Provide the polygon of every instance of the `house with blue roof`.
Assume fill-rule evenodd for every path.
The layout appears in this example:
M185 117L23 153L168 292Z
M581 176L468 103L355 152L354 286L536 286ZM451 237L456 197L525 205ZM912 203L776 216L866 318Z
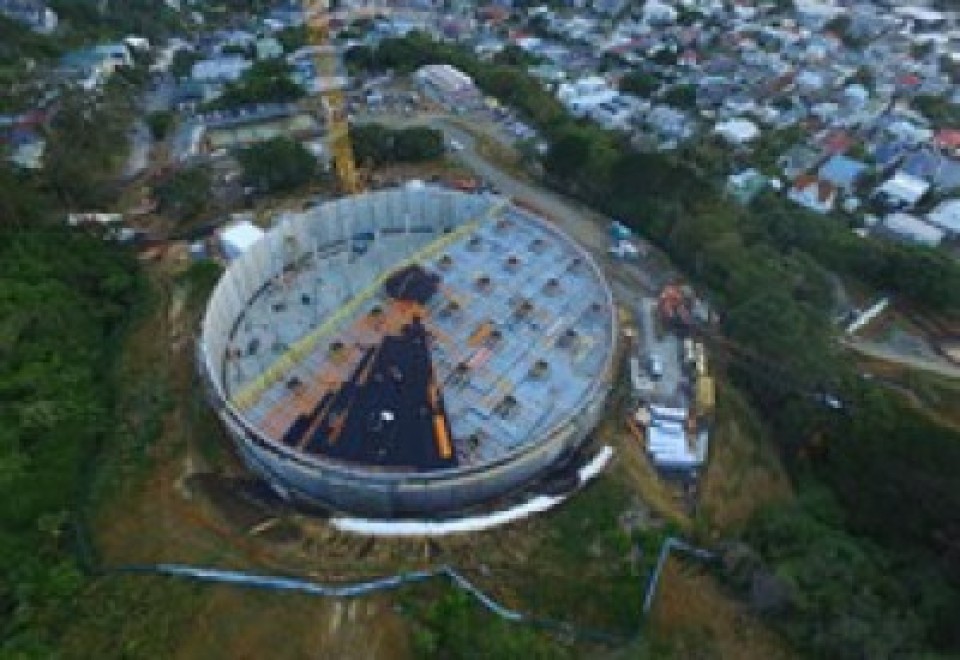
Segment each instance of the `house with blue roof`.
M57 14L42 0L0 0L0 13L10 19L24 24L35 32L48 35L54 32L58 24Z
M900 162L909 150L909 145L901 141L892 139L875 142L869 149L871 155L875 162L876 169L883 170L894 167Z
M848 194L852 193L859 179L870 168L867 164L841 154L837 154L830 157L819 169L818 174L819 178L832 184L837 188Z
M26 128L17 128L11 134L9 140L9 152L8 161L24 169L37 170L42 167L43 159L46 143L45 139L32 129Z
M906 156L902 164L901 169L910 174L917 177L929 179L933 179L937 171L945 160L945 157L933 150L919 149Z
M63 56L60 61L60 69L75 80L80 86L89 91L100 86L120 67L133 65L132 56L127 46L123 43L97 45L89 48L72 51Z
M960 188L960 163L941 151L931 148L921 148L909 154L903 162L902 170L910 174L930 181L938 191L949 191Z

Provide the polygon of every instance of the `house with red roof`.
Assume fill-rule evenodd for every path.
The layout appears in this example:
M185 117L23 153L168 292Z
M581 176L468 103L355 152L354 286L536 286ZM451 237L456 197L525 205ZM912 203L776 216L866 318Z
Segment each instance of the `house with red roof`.
M856 141L847 130L835 129L826 132L817 139L817 143L824 153L831 156L844 153L850 149Z
M935 132L934 139L934 143L936 147L957 154L960 150L960 129L954 129L943 128Z
M787 196L794 202L819 214L826 214L833 210L838 194L838 189L835 185L812 174L805 174L796 178Z

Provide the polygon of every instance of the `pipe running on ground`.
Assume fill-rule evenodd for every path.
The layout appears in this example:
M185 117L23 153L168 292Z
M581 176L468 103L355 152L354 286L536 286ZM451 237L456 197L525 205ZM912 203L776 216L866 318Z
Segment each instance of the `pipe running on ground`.
M328 585L293 577L264 575L234 570L169 563L156 564L131 565L108 569L106 573L121 574L153 574L274 591L290 591L331 598L355 598L440 578L449 580L454 586L469 595L484 608L502 619L515 623L521 623L592 641L617 644L630 641L630 636L581 626L552 619L531 616L505 606L479 588L450 564L434 568L403 573L370 580L339 585ZM677 537L667 537L662 543L657 563L648 580L640 616L641 622L649 613L666 559L673 550L680 550L701 561L712 561L715 553L693 546Z

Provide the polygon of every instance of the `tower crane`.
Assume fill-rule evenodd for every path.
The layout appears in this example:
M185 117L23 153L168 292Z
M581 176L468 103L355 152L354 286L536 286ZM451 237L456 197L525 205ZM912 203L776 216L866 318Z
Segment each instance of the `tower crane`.
M330 36L331 19L330 0L303 0L305 19L309 41L313 47L315 64L320 85L319 97L322 104L326 122L328 150L332 157L338 182L342 193L349 196L360 191L361 185L354 158L343 91L336 82L338 61L337 52Z

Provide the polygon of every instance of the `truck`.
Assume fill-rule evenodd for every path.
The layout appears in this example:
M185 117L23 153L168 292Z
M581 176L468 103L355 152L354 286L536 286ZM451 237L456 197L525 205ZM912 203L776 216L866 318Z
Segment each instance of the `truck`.
M639 257L639 250L632 242L625 240L621 240L612 247L608 249L608 254L616 258L625 260L630 259L635 259Z

